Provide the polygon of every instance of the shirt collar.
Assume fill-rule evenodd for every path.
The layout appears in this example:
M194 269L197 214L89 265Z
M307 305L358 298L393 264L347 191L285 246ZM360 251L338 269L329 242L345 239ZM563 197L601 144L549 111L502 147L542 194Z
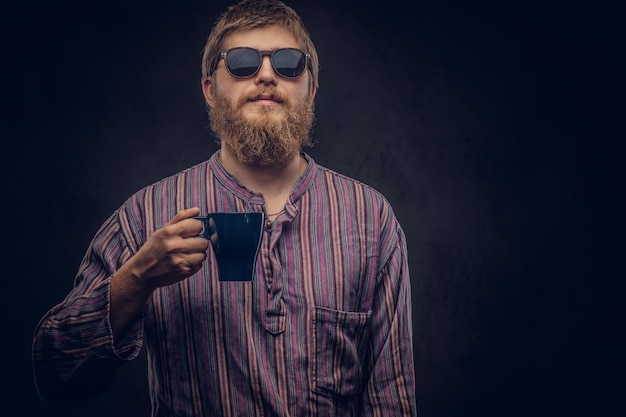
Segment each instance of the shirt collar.
M220 183L231 192L240 198L253 204L264 204L263 196L250 190L244 186L231 174L225 169L219 159L219 150L213 154L209 160L209 167ZM307 154L302 151L301 155L307 162L307 167L301 176L296 182L293 190L287 203L287 211L295 211L295 207L291 207L295 203L303 196L313 183L317 172L318 167L312 158Z

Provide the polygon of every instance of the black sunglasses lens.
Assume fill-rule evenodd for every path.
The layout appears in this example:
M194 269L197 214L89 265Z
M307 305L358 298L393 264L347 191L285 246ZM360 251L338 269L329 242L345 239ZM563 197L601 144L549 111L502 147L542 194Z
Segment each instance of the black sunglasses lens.
M306 55L301 51L297 49L280 49L274 52L272 56L272 64L276 72L280 75L287 78L296 78L301 76L304 72L307 60Z
M225 63L230 73L235 77L243 78L245 77L249 77L256 73L260 66L261 62L261 56L257 51L249 48L236 48L231 50L226 54Z
M231 49L227 53L225 59L226 66L231 75L238 78L245 78L253 76L259 69L261 65L262 56L260 52L254 49L245 47ZM289 48L275 50L271 56L271 60L274 70L281 76L287 78L298 78L303 74L306 68L307 58L303 52L297 49Z

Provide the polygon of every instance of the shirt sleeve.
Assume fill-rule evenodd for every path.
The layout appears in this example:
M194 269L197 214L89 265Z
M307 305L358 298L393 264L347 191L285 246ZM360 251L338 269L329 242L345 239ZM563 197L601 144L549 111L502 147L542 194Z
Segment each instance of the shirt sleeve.
M396 230L394 242L389 253L381 263L370 323L371 347L369 378L364 391L363 416L417 416L412 330L411 291L408 265L406 240L402 229L398 226Z
M114 341L110 321L110 277L132 254L119 222L119 213L115 212L101 227L92 241L82 261L72 289L65 299L47 312L35 329L33 347L33 363L36 387L41 398L47 401L74 401L98 394L108 389L117 368L126 361L136 358L140 354L143 338L143 322L141 317L121 340Z

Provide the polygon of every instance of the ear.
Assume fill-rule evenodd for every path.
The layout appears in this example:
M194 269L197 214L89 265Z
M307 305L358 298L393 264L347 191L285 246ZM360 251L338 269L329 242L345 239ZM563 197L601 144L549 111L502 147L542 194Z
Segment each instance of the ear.
M205 96L205 101L208 105L212 107L214 102L215 102L215 98L212 84L212 80L211 76L208 76L203 79L202 83L202 87L204 98Z

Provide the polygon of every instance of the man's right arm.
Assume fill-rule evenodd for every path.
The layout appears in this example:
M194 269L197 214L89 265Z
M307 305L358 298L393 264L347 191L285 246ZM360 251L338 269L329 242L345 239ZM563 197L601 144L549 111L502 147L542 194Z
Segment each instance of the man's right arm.
M146 302L156 288L172 284L193 275L200 269L207 256L208 240L201 238L190 238L199 234L202 226L200 222L182 221L199 214L199 209L193 208L181 211L164 227L156 231L133 257L118 270L111 278L110 299L111 304L110 315L110 321L114 339L117 340L124 335L140 315Z
M208 241L202 238L186 239L198 234L202 226L198 221L181 221L198 214L198 209L187 209L178 213L170 223L158 230L133 255L120 231L114 215L104 224L92 242L82 263L73 288L64 301L53 308L43 317L35 331L33 349L33 359L36 384L41 397L50 401L81 399L100 392L109 387L115 371L124 361L133 359L140 353L143 337L143 327L140 319L143 308L155 288L182 280L196 272L206 257Z

